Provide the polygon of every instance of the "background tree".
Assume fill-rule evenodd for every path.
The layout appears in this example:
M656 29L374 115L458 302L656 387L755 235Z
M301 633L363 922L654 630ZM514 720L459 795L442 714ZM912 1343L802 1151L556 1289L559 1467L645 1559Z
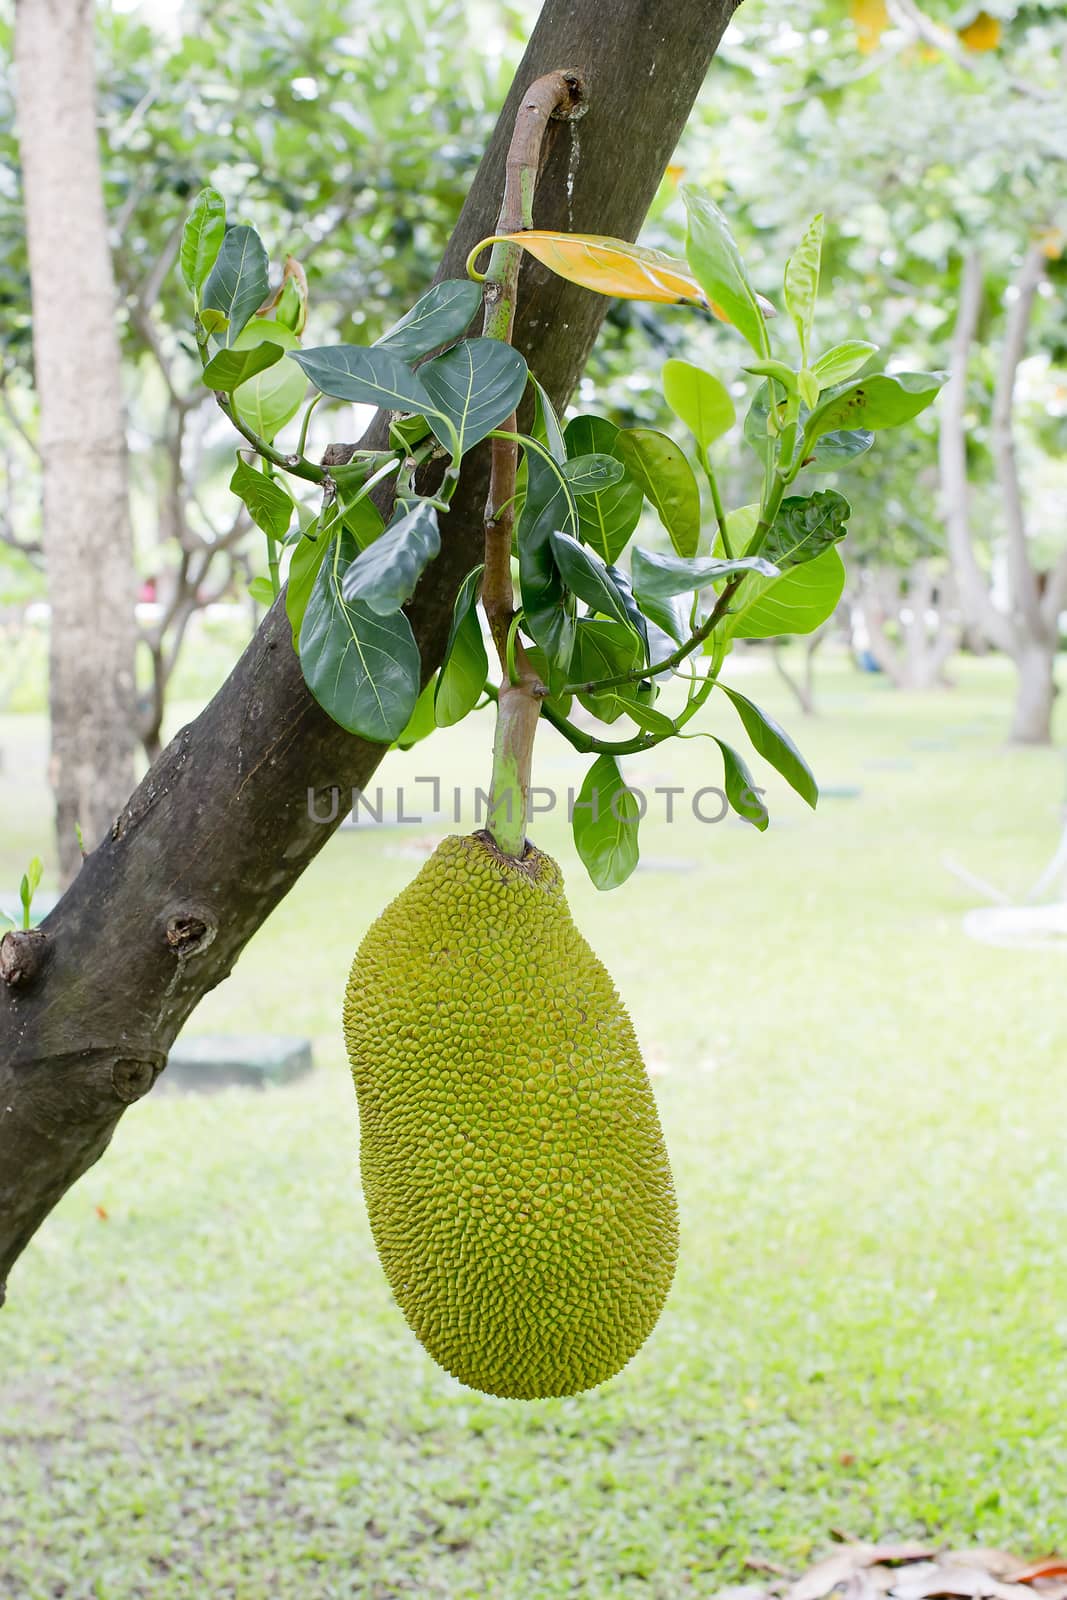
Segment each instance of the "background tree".
M93 67L93 11L85 1L20 0L15 34L19 132L24 174L29 269L35 322L34 362L40 413L39 444L43 493L42 535L51 611L50 650L51 765L60 865L64 879L72 876L80 859L78 827L91 845L103 838L133 780L134 635L132 542L128 514L127 456L115 298L97 151Z

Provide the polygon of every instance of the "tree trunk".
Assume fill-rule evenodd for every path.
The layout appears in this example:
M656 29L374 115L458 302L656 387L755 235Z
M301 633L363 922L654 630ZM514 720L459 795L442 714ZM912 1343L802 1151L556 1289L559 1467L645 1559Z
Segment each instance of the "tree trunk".
M25 197L43 480L43 535L51 616L50 659L51 765L60 871L67 882L81 863L76 824L92 846L104 837L134 780L134 580L116 303L98 157L93 67L93 11L89 0L18 0L16 19L17 118Z
M1057 692L1054 679L1056 652L1054 644L1033 640L1026 643L1014 657L1017 674L1016 692L1010 738L1013 743L1045 745L1051 742L1053 704Z
M347 734L322 713L305 688L280 600L212 702L165 750L33 942L9 933L0 952L0 1281L60 1196L102 1153L123 1110L150 1089L180 1028L203 994L227 976L245 944L329 838L349 806L352 786L366 786L385 750ZM462 275L468 251L495 226L514 117L524 88L547 70L576 67L585 79L588 109L578 146L569 123L552 124L537 205L537 225L635 237L732 11L732 0L614 0L547 0L442 264L442 275ZM515 342L558 404L563 402L583 369L606 308L606 301L527 263L522 274ZM409 608L427 679L440 661L458 585L480 558L489 449L468 456L437 558Z

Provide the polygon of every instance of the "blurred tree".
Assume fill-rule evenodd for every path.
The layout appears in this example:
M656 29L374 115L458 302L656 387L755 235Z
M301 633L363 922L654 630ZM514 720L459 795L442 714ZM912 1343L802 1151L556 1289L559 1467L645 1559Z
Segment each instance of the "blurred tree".
M134 627L132 542L128 512L127 455L113 276L107 237L95 125L92 9L80 0L20 0L16 32L17 105L34 328L34 366L40 417L39 449L43 494L42 535L51 612L49 685L52 778L61 875L68 881L80 865L79 827L91 846L103 839L133 781Z

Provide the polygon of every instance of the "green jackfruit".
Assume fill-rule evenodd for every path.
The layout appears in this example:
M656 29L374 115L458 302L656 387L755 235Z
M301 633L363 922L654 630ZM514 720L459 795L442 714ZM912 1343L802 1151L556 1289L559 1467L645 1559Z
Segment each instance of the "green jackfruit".
M411 1327L431 1355L461 1382L490 1394L525 1399L579 1392L616 1374L649 1336L669 1290L677 1251L677 1212L670 1170L653 1097L630 1020L606 971L571 920L558 864L530 846L521 862L500 854L485 835L448 838L369 930L354 960L343 1019L360 1112L362 1178L372 1232L390 1286Z

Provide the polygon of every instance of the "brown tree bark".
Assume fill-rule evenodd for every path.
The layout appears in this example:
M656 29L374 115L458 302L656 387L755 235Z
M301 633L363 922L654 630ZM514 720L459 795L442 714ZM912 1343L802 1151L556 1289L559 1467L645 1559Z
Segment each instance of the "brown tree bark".
M97 143L91 0L17 0L15 46L17 119L25 198L43 482L43 537L50 608L50 767L61 875L68 882L82 860L75 829L79 825L89 846L102 840L133 783L135 630L133 548L129 517L125 429L115 295Z
M150 1090L178 1031L204 993L227 977L245 944L327 841L346 809L343 799L331 824L314 820L309 791L322 817L331 814L332 790L366 786L385 749L346 735L314 703L304 685L279 601L212 702L165 750L44 926L44 940L32 951L9 933L0 965L19 981L0 981L0 1281L64 1191L102 1154L125 1107ZM578 143L568 122L551 125L537 203L537 225L635 237L734 7L733 0L613 0L547 0L441 266L440 275L462 275L468 250L493 229L502 193L505 157L520 96L531 81L554 68L576 68L584 79L588 109ZM515 341L557 403L565 400L582 370L605 313L605 302L527 262L520 283ZM408 609L428 678L441 656L457 585L480 558L489 451L470 459L443 531L442 550Z

